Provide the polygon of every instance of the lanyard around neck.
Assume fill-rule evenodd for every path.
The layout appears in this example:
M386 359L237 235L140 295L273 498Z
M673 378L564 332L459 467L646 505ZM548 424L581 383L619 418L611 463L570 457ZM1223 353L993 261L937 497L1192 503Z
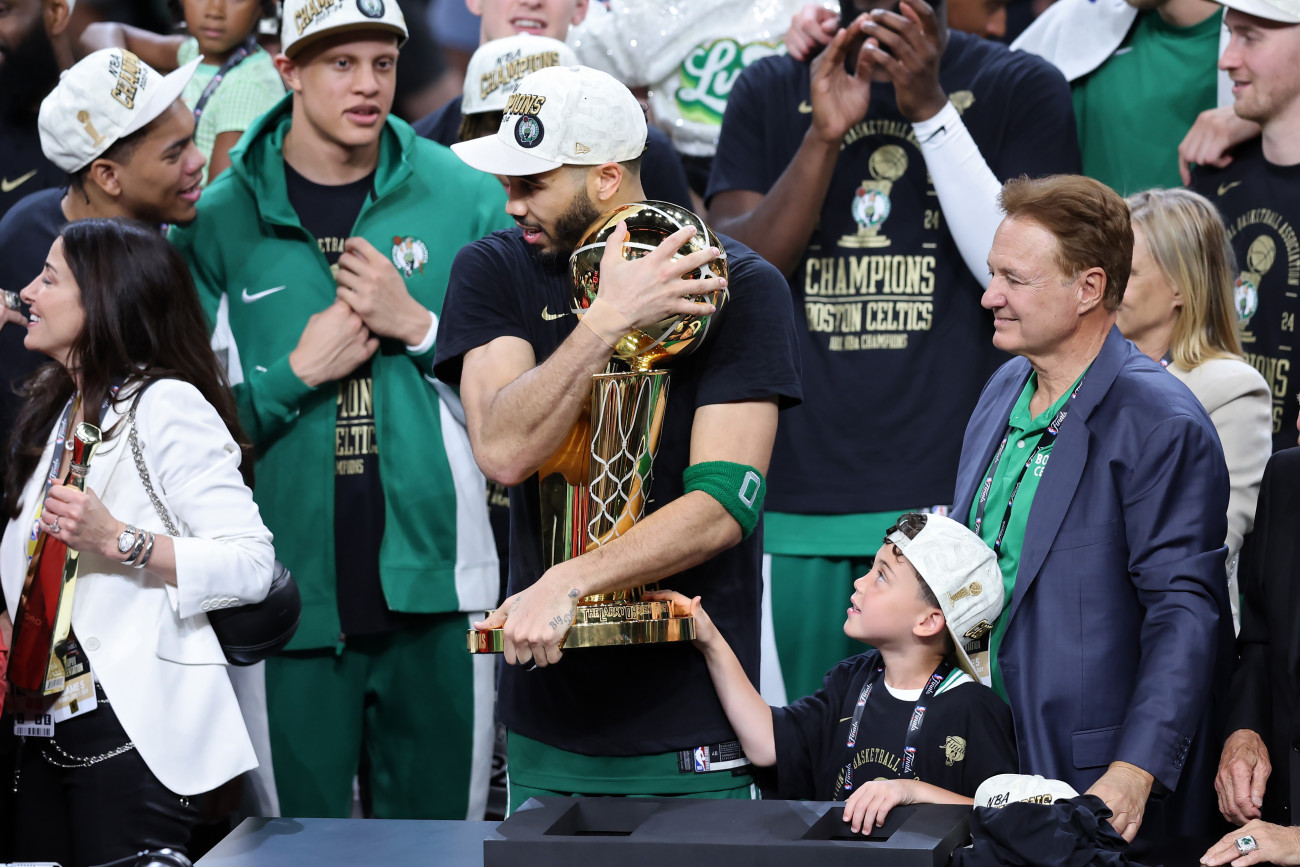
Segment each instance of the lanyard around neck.
M202 92L194 107L193 112L196 123L200 119L207 104L226 75L237 65L259 48L256 34L251 34L244 43L231 54L214 75Z
M953 665L945 660L940 663L931 676L914 705L909 721L904 743L902 772L904 776L913 772L917 753L917 739L924 721L926 706L922 704L935 694L939 686L952 671ZM864 709L876 683L884 678L884 663L879 661L858 695L845 748L852 749L856 744ZM833 800L844 800L853 789L853 759L851 755L843 770L843 782L835 791Z
M1015 500L1029 469L1041 453L1051 447L1063 426L1083 383L1082 377L1066 402L1039 438L1037 443L1020 469L1008 500L998 533L992 545L995 554L1000 557L1001 549L1009 524ZM1012 425L1008 424L980 490L973 530L978 536L981 531L993 482L1013 430Z

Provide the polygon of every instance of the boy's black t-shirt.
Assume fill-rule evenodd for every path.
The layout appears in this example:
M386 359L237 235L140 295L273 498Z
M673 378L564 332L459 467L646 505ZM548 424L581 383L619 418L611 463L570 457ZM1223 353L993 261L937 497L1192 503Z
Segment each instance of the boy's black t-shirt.
M1297 378L1300 373L1300 337L1295 329L1300 306L1300 166L1272 165L1264 156L1260 138L1237 147L1231 163L1223 169L1201 166L1195 170L1191 187L1214 203L1223 217L1236 259L1237 272L1233 301L1239 323L1244 358L1262 374L1270 386L1272 409L1273 451L1296 446Z
M734 738L701 655L689 642L587 649L566 653L561 664L529 671L502 665L498 701L501 720L513 731L552 746L589 755L625 756L653 754L719 743ZM731 295L699 350L673 364L659 450L654 461L647 514L683 496L683 472L690 462L691 429L699 406L774 398L787 407L800 397L798 356L784 282L778 271L742 244L722 237L728 259ZM463 248L455 259L440 320L434 371L440 380L459 386L464 353L502 337L515 337L531 345L537 364L543 363L577 326L566 267L544 267L517 229L501 230ZM761 589L761 527L747 539L702 564L665 579L662 586L715 600L709 611L752 680L757 683ZM529 587L544 573L539 490L536 474L510 490L510 595Z
M337 383L337 412L335 434L335 529L336 591L342 632L352 637L388 631L400 627L402 618L389 610L383 592L379 570L379 553L385 525L385 505L380 477L374 412L372 367L369 360ZM285 164L287 195L304 228L314 237L333 274L337 274L337 263L375 180L373 174L355 182L335 186L316 184Z
M909 772L904 768L908 761L904 751L907 732L920 697L920 689L900 700L878 677L864 705L854 746L847 747L855 707L863 688L880 663L879 651L872 650L841 662L827 674L822 689L784 708L773 708L778 794L782 799L845 800L853 792L844 790L844 768L851 764L853 791L865 782L881 779L916 779L971 798L980 784L993 775L1019 772L1010 708L992 692L959 670L953 672L935 694L919 702L924 709Z
M951 503L964 425L987 379L1007 357L993 347L991 314L981 308L982 286L965 264L950 230L912 125L899 112L891 83L872 83L868 115L848 131L805 254L788 278L804 367L805 404L782 417L769 475L768 510L804 514L857 514ZM1041 58L954 31L940 64L940 83L997 179L1080 171L1070 91L1061 73ZM729 97L706 199L727 191L769 192L790 165L812 123L809 68L787 56L760 59L741 73Z

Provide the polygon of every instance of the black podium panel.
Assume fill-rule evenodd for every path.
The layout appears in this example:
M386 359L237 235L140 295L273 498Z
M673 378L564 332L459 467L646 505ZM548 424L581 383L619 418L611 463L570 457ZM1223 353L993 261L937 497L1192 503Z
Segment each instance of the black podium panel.
M611 864L620 867L690 867L734 863L752 867L788 867L805 864L820 867L868 867L936 867L947 864L953 848L968 842L969 806L919 805L894 808L886 825L869 835L851 834L842 820L842 805L826 802L603 798L542 798L530 800L486 838L483 845L485 867L572 867L576 865Z

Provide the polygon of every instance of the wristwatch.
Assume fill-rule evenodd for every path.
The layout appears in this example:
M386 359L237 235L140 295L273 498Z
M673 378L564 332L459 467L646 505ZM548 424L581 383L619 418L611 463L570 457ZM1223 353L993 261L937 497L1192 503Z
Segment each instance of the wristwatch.
M127 525L125 530L119 536L117 542L117 549L121 555L127 555L134 547L135 541L139 534L139 530L133 526Z

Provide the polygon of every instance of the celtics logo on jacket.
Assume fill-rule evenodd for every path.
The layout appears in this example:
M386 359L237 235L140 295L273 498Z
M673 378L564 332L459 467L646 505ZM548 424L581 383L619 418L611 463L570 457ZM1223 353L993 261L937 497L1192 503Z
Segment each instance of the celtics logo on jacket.
M391 258L396 268L407 278L417 271L422 274L424 265L429 259L429 252L425 243L418 239L410 236L394 236Z

